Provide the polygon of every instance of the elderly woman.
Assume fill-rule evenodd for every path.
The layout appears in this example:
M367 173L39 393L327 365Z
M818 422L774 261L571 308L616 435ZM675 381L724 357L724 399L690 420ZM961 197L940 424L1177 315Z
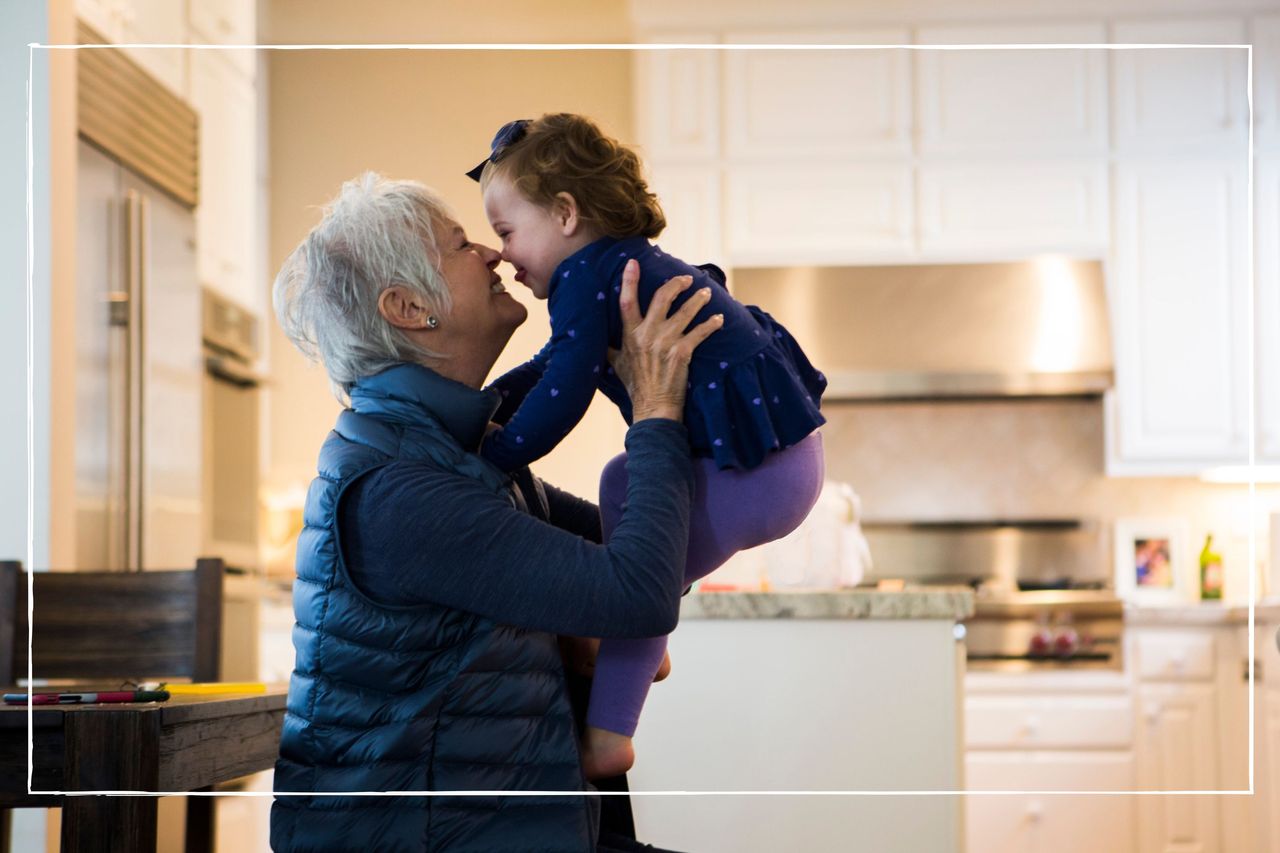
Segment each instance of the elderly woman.
M469 240L440 198L418 183L388 181L370 174L348 183L286 263L273 289L276 312L291 341L325 367L338 398L348 404L320 451L318 472L307 497L294 586L296 658L276 773L270 842L277 851L391 850L586 851L597 849L599 798L586 796L350 796L351 792L586 791L558 637L645 637L666 634L676 626L693 479L686 433L680 422L690 352L720 324L715 319L684 332L705 297L691 299L668 319L668 307L687 280L672 280L658 293L643 321L636 304L634 267L624 276L625 347L614 363L635 404L627 436L629 486L625 516L604 546L596 507L518 471L511 479L475 454L501 399L481 384L527 310L506 293L496 269L499 253ZM287 792L336 793L346 796L285 796Z

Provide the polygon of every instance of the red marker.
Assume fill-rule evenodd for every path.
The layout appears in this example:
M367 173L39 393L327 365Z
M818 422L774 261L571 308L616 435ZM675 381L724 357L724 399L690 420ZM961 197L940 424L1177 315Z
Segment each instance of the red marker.
M90 693L35 693L30 696L30 704L37 705L85 704L108 703L136 703L168 700L171 696L167 690L159 690L151 691L139 690L137 691L114 691ZM4 703L27 705L29 696L24 693L4 694Z

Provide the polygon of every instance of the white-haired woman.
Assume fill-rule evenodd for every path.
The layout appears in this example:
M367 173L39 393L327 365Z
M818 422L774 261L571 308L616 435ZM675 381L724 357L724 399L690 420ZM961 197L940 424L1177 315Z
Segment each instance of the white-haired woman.
M625 344L615 364L635 404L627 437L629 485L626 515L604 546L596 507L520 472L509 478L475 454L501 399L482 383L527 310L506 293L498 273L499 252L470 241L442 201L423 185L368 175L348 183L285 264L273 290L277 317L293 343L324 365L336 393L347 406L320 451L318 476L308 492L294 588L296 657L276 774L271 839L274 850L473 850L477 851L590 850L635 843L599 835L599 798L578 796L315 796L368 791L584 791L575 720L556 636L643 637L667 634L676 624L693 480L687 437L680 420L691 351L720 325L714 319L683 333L706 296L692 298L668 319L668 308L688 280L672 280L655 298L643 320L636 305L634 266L624 276Z

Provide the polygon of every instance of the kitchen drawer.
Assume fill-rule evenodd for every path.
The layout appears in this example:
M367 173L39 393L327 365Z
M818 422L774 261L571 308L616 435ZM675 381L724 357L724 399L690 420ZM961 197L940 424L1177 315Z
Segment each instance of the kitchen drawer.
M1207 633L1203 635L1164 634L1146 634L1135 637L1138 674L1141 680L1208 680L1213 678L1215 665L1214 637Z
M965 703L965 744L968 749L1125 748L1133 741L1132 707L1128 696L1036 697L990 696L968 696Z

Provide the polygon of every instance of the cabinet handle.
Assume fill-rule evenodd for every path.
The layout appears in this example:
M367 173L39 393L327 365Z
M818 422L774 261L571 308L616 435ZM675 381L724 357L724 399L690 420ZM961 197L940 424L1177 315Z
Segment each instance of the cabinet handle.
M1039 801L1032 801L1028 806L1026 810L1026 817L1029 822L1038 823L1043 819L1043 804Z
M1037 715L1029 715L1024 721L1022 728L1022 732L1025 737L1035 737L1038 733L1040 721Z
M1162 712L1162 708L1159 706L1152 706L1145 711L1145 715L1147 722L1153 724L1157 722Z

